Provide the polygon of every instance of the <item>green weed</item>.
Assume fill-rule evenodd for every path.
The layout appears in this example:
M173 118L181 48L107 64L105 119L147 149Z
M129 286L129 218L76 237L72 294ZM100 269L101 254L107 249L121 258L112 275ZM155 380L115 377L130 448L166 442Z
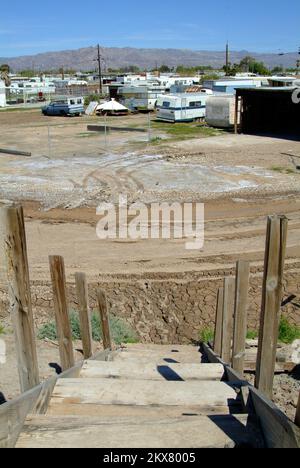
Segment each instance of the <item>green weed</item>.
M112 337L115 344L119 345L123 343L125 344L136 343L138 342L137 336L130 326L122 319L115 317L111 317L110 321L110 325ZM38 339L42 340L44 339L57 340L57 336L56 325L54 320L43 325L38 332ZM78 313L74 311L71 311L70 316L70 321L73 340L81 340L80 323ZM92 327L92 333L94 341L100 341L102 337L100 317L98 312L94 312L91 319Z

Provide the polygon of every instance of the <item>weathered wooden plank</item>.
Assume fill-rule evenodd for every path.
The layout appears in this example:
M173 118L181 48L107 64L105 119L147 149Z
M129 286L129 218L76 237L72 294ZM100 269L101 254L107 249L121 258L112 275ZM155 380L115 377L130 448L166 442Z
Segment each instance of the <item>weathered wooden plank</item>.
M250 263L242 260L237 262L236 289L234 319L233 351L232 364L233 369L241 373L244 373L245 354L247 331L247 317L248 295L249 287L250 267Z
M295 424L300 428L300 392L299 394L299 398L297 407L295 420Z
M233 406L228 405L224 406L205 406L187 405L183 407L179 406L161 406L157 407L153 406L119 405L84 404L74 404L70 403L64 404L60 404L50 403L47 413L48 415L83 416L95 416L104 418L115 417L126 417L141 418L156 419L194 415L233 414L240 414L241 412L240 407L235 405Z
M216 354L220 356L222 351L222 334L223 318L223 314L224 292L224 288L219 288L218 293L217 299L216 318L215 323L214 344L214 350Z
M13 448L22 429L25 420L27 416L33 409L42 389L42 385L40 385L23 394L18 398L12 401L6 403L0 406L0 448Z
M19 156L31 157L33 155L30 152L18 151L19 150L9 149L0 148L0 153L5 154Z
M235 282L234 278L228 277L224 281L224 289L223 312L222 339L222 347L221 356L223 361L227 363L231 363L232 351L233 325L234 304L235 290Z
M88 359L92 356L93 352L92 339L92 332L91 319L89 307L88 302L88 287L86 275L83 273L78 272L75 275L76 288L79 307L80 327L84 358Z
M186 363L199 364L201 361L201 355L197 354L170 354L150 353L146 354L142 354L130 352L119 352L114 356L114 361L127 362L143 363L147 364L150 363L158 365L162 365L172 363L176 364L177 363Z
M286 217L273 216L268 218L265 259L262 302L258 351L255 387L271 398L273 394L273 385L279 325L282 297L284 266L286 251L286 243L287 237L288 221Z
M25 230L23 208L20 206L7 206L0 208L0 222L4 236L3 241L5 252L8 287L10 302L10 310L14 332L21 392L25 392L39 384L39 374L34 329L28 262L26 237Z
M121 381L112 379L67 379L58 381L53 393L52 404L57 403L80 403L110 405L114 404L125 405L134 405L183 406L188 405L211 406L225 406L230 400L231 405L237 404L237 394L233 388L225 383L210 381L192 382L143 381L133 380L129 381L125 380Z
M66 286L66 282L64 262L63 258L59 256L50 256L49 260L53 291L55 315L59 346L60 357L62 369L66 370L73 367L75 363L72 339L72 333L69 318L68 304Z
M300 429L289 420L271 401L255 388L249 386L251 400L258 418L262 427L267 446L269 448L300 448Z
M105 350L108 349L112 349L112 342L110 328L109 319L109 315L107 305L107 300L104 291L100 290L97 291L97 296L99 309L102 328L103 346Z
M244 404L247 409L253 408L253 409L261 425L267 448L300 448L300 429L296 426L264 395L258 390L248 383L244 381L244 385L241 389L243 401L244 396L248 394L249 401L245 401ZM242 379L241 375L228 366L225 366L228 381L233 384ZM203 350L207 356L210 362L215 362L222 363L221 359L206 345L203 345Z
M74 417L37 417L29 419L17 445L20 448L70 448L74 447L83 448L177 448L232 448L248 446L260 446L260 434L256 425L256 421L245 415L240 416L222 415L220 416L199 416L161 419L156 421L128 418L112 420L111 418L106 419Z
M220 381L224 374L224 366L216 364L169 364L161 365L124 362L126 363L114 362L106 363L104 362L86 361L83 366L80 376L82 378L105 378L145 380L171 381L204 380L213 380Z

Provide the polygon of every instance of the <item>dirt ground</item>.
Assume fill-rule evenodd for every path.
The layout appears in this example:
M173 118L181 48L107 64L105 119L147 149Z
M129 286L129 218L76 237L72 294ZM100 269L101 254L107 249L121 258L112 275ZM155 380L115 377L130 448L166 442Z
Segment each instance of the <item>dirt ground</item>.
M107 135L87 132L87 123L105 123L101 117L85 117L78 119L43 117L39 111L0 112L1 147L33 152L31 159L0 154L0 204L9 201L21 201L25 209L29 259L31 278L49 280L48 255L61 254L65 259L68 279L72 279L75 271L81 270L86 272L90 280L96 279L99 273L150 273L197 271L213 268L219 265L233 265L240 257L255 262L262 262L264 253L266 225L266 216L273 214L285 214L289 219L288 260L300 260L300 144L296 141L267 137L225 134L215 137L166 142L162 129L152 129L149 142L147 114L108 120L108 125L129 126L143 128L145 132L114 132ZM202 251L186 251L185 240L99 240L96 235L96 226L99 218L96 214L96 206L103 201L117 202L119 194L127 195L130 202L192 201L205 202L205 245ZM16 392L16 366L12 363L7 366L4 376L1 368L1 386L9 397ZM42 372L45 377L52 372L47 363L56 359L57 351L52 345L39 343L39 351L44 362ZM0 285L5 282L2 257L0 251ZM163 138L159 144L150 143L153 138Z

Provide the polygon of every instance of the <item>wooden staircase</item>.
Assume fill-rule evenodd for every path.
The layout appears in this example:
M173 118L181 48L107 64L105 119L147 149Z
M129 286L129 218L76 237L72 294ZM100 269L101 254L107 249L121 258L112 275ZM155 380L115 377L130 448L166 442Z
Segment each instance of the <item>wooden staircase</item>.
M255 416L244 414L238 392L238 386L222 381L224 374L224 365L201 363L202 356L197 347L189 346L153 346L131 345L111 355L112 361L104 362L93 360L85 361L76 378L66 378L58 379L45 415L29 415L17 443L17 447L26 448L54 448L58 447L109 448L202 448L208 447L225 448L262 446L263 440Z

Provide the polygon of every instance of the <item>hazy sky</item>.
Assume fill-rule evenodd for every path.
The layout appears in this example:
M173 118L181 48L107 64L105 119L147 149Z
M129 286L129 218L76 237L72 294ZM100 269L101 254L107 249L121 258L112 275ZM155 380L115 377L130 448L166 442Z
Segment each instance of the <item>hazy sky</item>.
M246 50L262 52L295 51L300 47L300 0L288 0L284 2L277 0L253 0L249 1L237 0L202 2L198 0L191 0L187 2L175 0L126 1L114 0L110 1L92 0L84 2L64 0L22 1L16 0L11 3L6 1L1 2L0 13L0 57L13 56L68 49L73 49L94 45L98 42L103 46L122 47L128 46L142 48L183 48L213 50L223 50L227 38L233 50Z

